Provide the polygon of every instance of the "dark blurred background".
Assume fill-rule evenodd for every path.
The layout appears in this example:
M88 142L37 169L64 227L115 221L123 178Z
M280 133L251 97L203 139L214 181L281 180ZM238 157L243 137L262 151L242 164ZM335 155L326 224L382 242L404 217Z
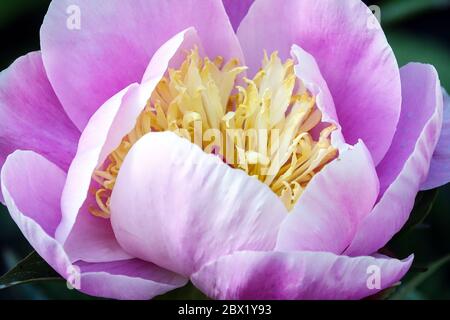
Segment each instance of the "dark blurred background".
M381 10L381 23L394 50L400 66L413 61L433 64L438 71L443 86L450 92L450 32L450 0L376 0L364 1L368 6L377 5ZM403 258L411 253L415 253L415 263L401 287L397 290L395 298L400 299L450 299L450 263L440 265L435 262L450 253L450 185L439 189L435 203L430 213L423 222L393 239L386 250L389 254ZM39 50L39 29L50 2L49 0L0 0L0 39L3 44L0 50L0 70L7 68L16 58L31 51ZM6 209L0 205L0 275L4 274L32 250L10 217ZM64 281L54 281L22 285L0 290L0 299L92 299L87 296L67 288ZM190 289L182 289L169 295L169 298L181 298L197 297ZM430 193L421 196L430 198Z

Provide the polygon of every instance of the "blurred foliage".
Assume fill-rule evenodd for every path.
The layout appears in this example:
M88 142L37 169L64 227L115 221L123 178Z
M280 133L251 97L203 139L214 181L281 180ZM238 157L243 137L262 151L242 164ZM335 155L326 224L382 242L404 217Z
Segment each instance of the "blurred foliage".
M389 290L390 299L450 299L450 270L449 266L450 240L450 185L439 189L438 195L433 191L419 194L416 200L416 208L408 223L408 227L391 240L385 249L388 255L403 258L414 252L415 256L414 266L399 286ZM433 64L438 71L443 86L450 92L450 75L449 60L450 56L448 19L449 15L450 0L376 0L364 2L369 5L378 5L381 9L381 23L401 67L411 61ZM50 0L1 0L0 5L0 34L3 45L0 51L0 70L4 69L20 56L34 50L39 50L39 30ZM0 206L0 275L8 271L32 250L8 214L5 208ZM0 298L17 299L94 299L73 290L68 290L64 281L49 281L10 287L0 291ZM156 299L206 299L203 295L190 284L174 291Z
M394 300L405 299L409 297L413 297L420 293L417 290L418 287L442 268L442 267L447 265L450 260L450 254L430 264L430 265L425 268L427 269L415 275L407 282L402 286L391 296L389 298Z
M418 227L422 225L424 221L431 212L434 206L439 193L439 188L420 192L417 195L415 200L414 207L410 215L408 220L403 227L401 231L397 233L397 234L392 241L402 236L406 233L413 231Z
M429 11L444 10L448 8L449 0L395 0L393 1L364 1L369 5L377 4L382 7L382 20L383 26L388 26L409 18L410 19L428 12Z

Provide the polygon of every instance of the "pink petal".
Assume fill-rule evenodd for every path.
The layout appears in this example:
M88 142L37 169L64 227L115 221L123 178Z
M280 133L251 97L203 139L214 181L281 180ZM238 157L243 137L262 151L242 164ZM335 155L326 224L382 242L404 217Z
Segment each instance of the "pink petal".
M118 118L120 114L131 115L125 119L130 118L135 114L134 120L140 112L135 108L144 107L137 104L136 97L139 85L134 84L129 87L116 94L113 98L107 101L91 119L80 139L77 153L69 169L67 179L61 199L62 220L56 233L56 239L64 244L77 219L78 213L87 197L92 175L96 167L101 164L108 154L119 144L121 140L111 128L122 123L122 119ZM123 135L131 130L133 126L130 122L128 131L124 131ZM114 141L111 136L115 137L117 141ZM105 220L105 223L110 223Z
M245 16L247 13L251 5L253 4L254 0L222 0L229 18L233 27L234 30L237 30L242 20Z
M186 52L196 47L203 52L199 52L204 54L203 45L198 36L196 29L192 27L190 27L177 34L170 39L162 46L155 53L150 61L149 65L148 65L141 82L145 82L157 78L161 78L161 75L165 73L168 67L171 68L179 68L186 58ZM167 64L164 62L168 59L170 59Z
M144 108L151 93L163 76L171 62L172 57L177 57L178 45L182 45L183 41L178 42L171 39L155 53L155 58L159 63L155 63L153 58L150 64L156 69L147 69L145 80L142 84L132 84L118 93L106 102L91 118L80 139L77 153L69 169L67 180L62 197L62 210L63 218L55 236L60 242L64 243L75 224L78 214L85 215L91 215L85 210L80 210L87 198L93 172L120 143L125 135L131 131L135 125L138 116ZM110 225L109 221L103 221L103 231L110 234ZM177 39L182 38L191 29L187 29L173 38ZM79 230L74 228L74 232L84 233L82 225ZM119 255L114 259L122 259ZM86 217L81 219L91 219Z
M375 169L370 154L361 141L353 149L343 152L340 157L329 164L312 179L293 210L282 223L278 237L277 250L288 251L327 251L339 254L348 246L353 238L359 224L371 210L377 198L379 185Z
M388 258L360 257L353 258L324 252L257 252L245 251L222 257L203 267L191 277L193 283L210 297L220 299L360 299L390 287L402 278L410 268L413 258L412 256L402 261ZM368 286L376 283L372 282L370 276L374 274L375 269L380 272L381 280L379 288Z
M383 32L377 23L372 23L374 16L361 0L323 0L319 1L297 0L261 0L255 2L242 22L237 33L243 49L247 63L250 67L250 74L258 69L263 55L263 48L269 52L277 50L282 58L289 58L289 53L292 45L296 43L315 58L332 94L345 139L349 144L356 144L359 138L365 142L372 154L375 164L379 163L389 148L397 125L400 112L401 98L399 71L396 60Z
M122 247L129 253L143 260L149 261L174 272L188 276L206 262L238 250L270 250L274 247L279 224L287 213L282 203L270 189L256 179L248 176L244 171L231 168L214 155L205 153L197 146L171 132L150 133L143 137L133 146L121 167L111 198L111 219L115 235Z
M432 157L428 176L425 182L421 185L421 189L424 190L435 188L450 182L450 98L446 91L443 88L444 104L444 109L443 124L440 137Z
M90 201L87 201L80 210L75 223L64 244L64 249L70 257L72 262L80 260L87 262L106 262L123 260L127 260L133 258L121 248L116 239L109 220L94 217L88 210L89 206L94 205L93 199L89 198Z
M43 66L40 52L34 52L18 59L7 69L0 73L0 117L1 121L0 132L0 168L8 155L17 149L23 149L32 150L40 153L63 169L67 169L76 151L76 144L80 133L68 118L54 93L45 73Z
M314 57L297 45L293 45L291 49L291 54L295 59L297 63L294 70L296 75L310 92L314 94L316 100L316 104L322 115L322 122L335 125L337 129L332 133L331 137L333 146L340 149L345 149L345 142L341 131L341 127L339 123L333 99L329 90L327 84L322 75Z
M129 84L140 80L150 59L159 47L177 33L191 26L196 28L204 44L204 48L209 57L223 56L227 58L243 56L240 47L221 1L217 0L202 1L194 0L110 0L100 3L88 0L63 0L52 2L41 29L41 44L44 62L49 78L58 96L69 116L80 129L84 128L92 114L108 99ZM73 22L79 10L80 16L80 29L73 30Z
M390 150L378 169L380 180L386 190L372 212L362 223L350 247L346 250L346 254L351 255L371 254L386 244L401 228L406 222L413 207L415 198L421 184L427 177L431 158L440 134L443 108L442 94L438 77L435 69L429 65L411 63L401 69L403 93L403 104L399 127ZM417 124L421 124L421 128L417 128Z
M392 144L388 152L382 162L377 166L377 170L381 183L380 197L397 177L402 170L407 160L415 150L419 138L423 133L424 127L436 111L436 107L442 105L442 96L440 92L436 93L436 87L439 82L437 75L431 66L427 66L416 64L410 64L401 69L403 101L401 118ZM433 148L436 143L434 141Z
M10 213L13 219L21 229L27 239L31 243L38 243L54 236L56 228L59 223L61 218L59 202L62 188L63 188L66 176L65 172L49 161L42 156L32 151L23 151L19 150L9 155L1 171L1 181L3 194Z
M76 264L80 269L81 273L80 282L81 291L90 295L117 299L136 300L148 300L156 296L186 285L188 280L180 276L170 272L150 263L136 259L131 260L103 263L88 263L80 262Z
M73 259L69 256L60 243L54 239L55 229L61 218L59 202L65 179L65 173L55 165L36 153L29 151L17 151L9 156L1 171L1 181L3 193L9 212L26 238L37 252L62 276L67 279L75 279L74 268L70 263ZM147 299L184 285L186 280L168 271L149 263L134 259L126 261L92 264L81 262L76 263L81 268L80 281L80 290L86 293L103 297L131 299Z

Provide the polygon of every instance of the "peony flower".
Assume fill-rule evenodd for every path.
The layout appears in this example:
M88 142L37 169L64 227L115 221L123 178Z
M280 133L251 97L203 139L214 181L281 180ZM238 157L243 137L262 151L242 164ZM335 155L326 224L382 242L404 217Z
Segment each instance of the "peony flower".
M444 100L437 73L431 65L412 63L400 69L384 34L366 6L360 0L264 0L248 1L216 0L112 0L105 2L85 0L53 0L41 28L41 51L22 56L0 75L0 149L2 198L15 222L35 250L64 278L78 280L80 290L90 295L123 299L147 299L185 285L189 280L212 299L360 299L396 284L410 268L413 256L400 261L377 253L407 221L418 190L440 186L450 180L449 119L448 96Z

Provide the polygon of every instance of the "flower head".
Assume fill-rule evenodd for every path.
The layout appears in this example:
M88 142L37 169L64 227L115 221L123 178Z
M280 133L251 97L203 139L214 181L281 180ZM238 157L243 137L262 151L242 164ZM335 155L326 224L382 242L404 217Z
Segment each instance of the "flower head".
M419 189L443 184L449 180L448 165L448 111L447 95L444 100L437 73L432 66L412 63L400 69L381 29L367 27L367 7L359 0L284 0L229 1L223 0L109 1L65 0L52 2L41 29L41 51L20 58L0 75L0 110L5 124L0 130L1 187L4 201L15 221L39 254L66 279L75 265L80 272L80 290L93 295L117 298L150 298L191 282L212 298L308 299L363 298L389 287L402 278L412 264L412 256L400 261L377 253L406 222ZM77 6L81 21L78 29L65 28L68 5ZM368 286L368 271L380 270L381 285Z

